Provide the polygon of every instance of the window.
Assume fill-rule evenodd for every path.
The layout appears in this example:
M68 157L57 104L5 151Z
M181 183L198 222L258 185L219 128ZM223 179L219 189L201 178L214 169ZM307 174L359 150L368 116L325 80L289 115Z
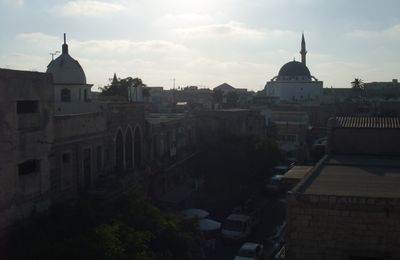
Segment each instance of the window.
M84 100L85 102L89 102L88 94L87 89L84 89Z
M21 101L17 101L17 114L18 114L37 113L39 109L38 101L36 100L19 100Z
M102 169L103 162L102 161L102 147L100 146L99 145L96 149L96 168L97 172L100 172Z
M71 160L71 155L68 153L64 153L62 156L62 160L63 164L69 164Z
M65 88L61 90L61 101L64 102L70 102L71 100L71 91L68 89Z
M28 160L18 165L18 173L20 176L35 173L40 171L40 160Z

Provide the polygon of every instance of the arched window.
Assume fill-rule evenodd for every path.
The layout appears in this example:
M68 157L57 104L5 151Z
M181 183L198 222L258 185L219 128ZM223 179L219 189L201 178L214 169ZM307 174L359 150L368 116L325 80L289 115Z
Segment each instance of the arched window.
M61 90L61 101L64 102L70 102L71 100L71 91L69 89L65 88Z
M116 137L116 167L117 171L123 171L124 169L124 152L123 137L122 133L119 129L117 136Z
M133 167L133 141L132 132L130 128L128 128L128 129L125 136L125 165L127 169L132 169Z
M134 133L134 162L135 168L141 168L142 166L142 139L140 129L139 127L136 127Z

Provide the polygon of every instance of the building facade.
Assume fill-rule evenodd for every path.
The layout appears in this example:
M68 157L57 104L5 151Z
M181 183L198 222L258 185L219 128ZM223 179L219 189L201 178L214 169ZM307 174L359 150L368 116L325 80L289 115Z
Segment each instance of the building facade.
M400 216L400 195L398 187L400 183L400 154L397 148L400 144L400 119L384 117L336 117L329 120L328 137L328 154L318 162L302 181L291 190L288 195L287 222L287 236L286 251L288 259L400 259L400 224L398 220Z
M26 218L37 212L41 212L47 210L50 204L50 197L51 185L50 181L51 169L50 165L53 158L52 147L54 140L54 93L51 75L43 73L19 71L0 69L0 154L0 229L8 225L14 220Z

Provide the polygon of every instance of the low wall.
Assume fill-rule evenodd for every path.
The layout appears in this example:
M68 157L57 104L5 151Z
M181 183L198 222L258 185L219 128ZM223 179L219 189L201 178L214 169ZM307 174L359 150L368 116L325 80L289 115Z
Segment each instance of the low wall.
M375 257L385 259L400 259L400 199L328 196L320 195L309 195L297 193L289 193L288 200L287 225L287 253L288 259L350 259L350 257Z

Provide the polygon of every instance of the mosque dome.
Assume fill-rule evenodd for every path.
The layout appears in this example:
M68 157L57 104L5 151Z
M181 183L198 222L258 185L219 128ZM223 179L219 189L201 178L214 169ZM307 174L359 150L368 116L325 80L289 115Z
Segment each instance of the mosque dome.
M278 74L278 77L300 77L298 76L305 77L311 77L311 75L309 69L308 70L307 66L300 62L296 61L291 61L282 66Z
M78 61L72 58L68 53L68 46L65 40L65 34L64 36L64 43L62 46L62 54L58 57L50 62L47 68L47 73L51 73L53 76L53 80L55 84L86 84L86 77L84 72L81 66Z

